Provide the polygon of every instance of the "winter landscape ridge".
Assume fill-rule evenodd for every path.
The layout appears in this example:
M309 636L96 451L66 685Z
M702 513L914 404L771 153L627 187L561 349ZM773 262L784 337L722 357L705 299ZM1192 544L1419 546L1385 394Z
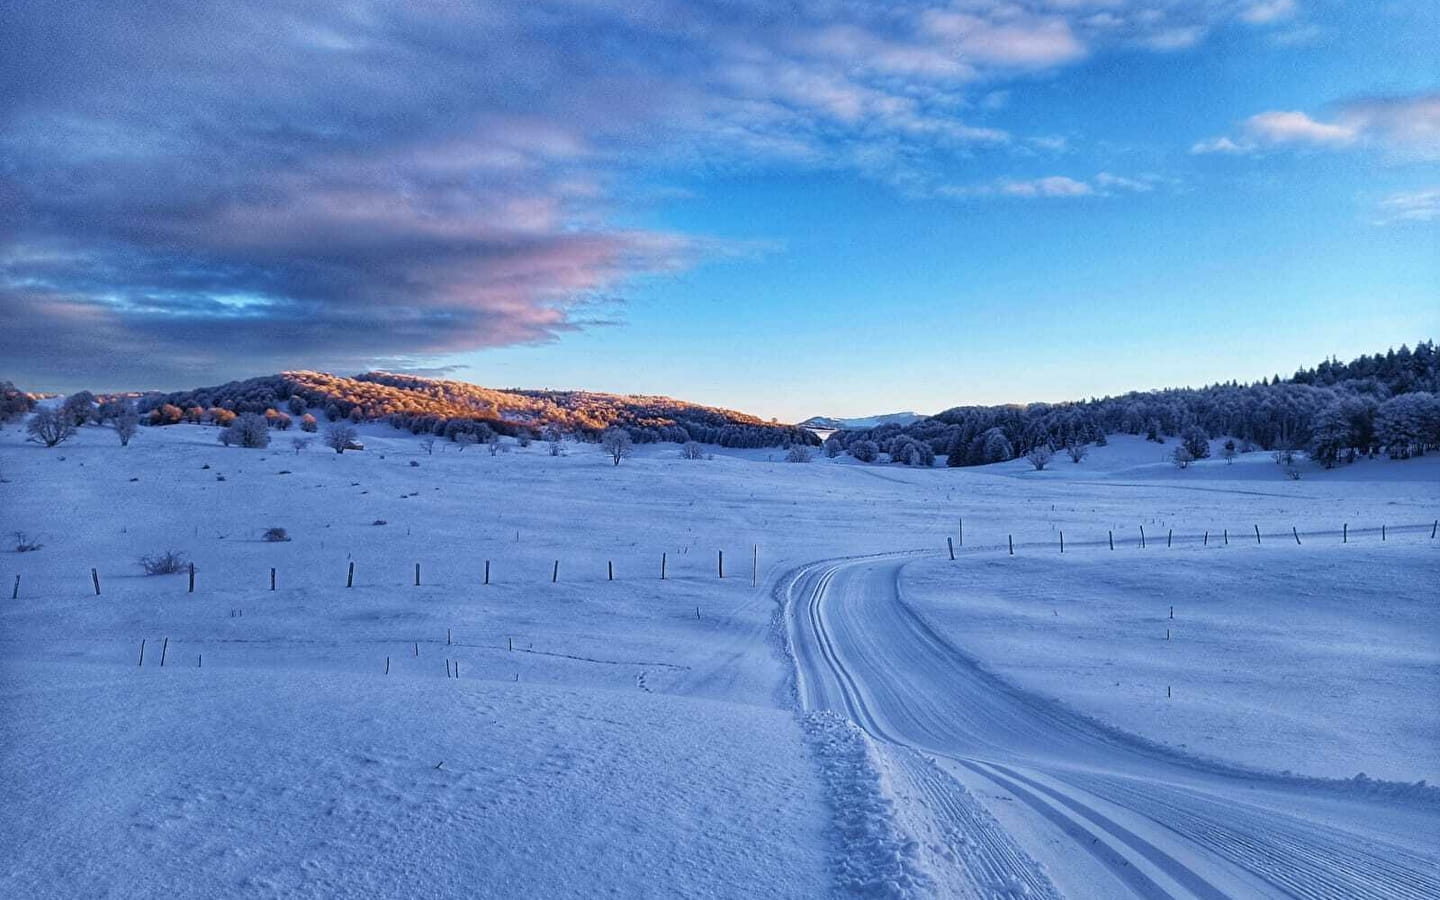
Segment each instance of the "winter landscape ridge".
M1105 433L1079 453L935 467L913 459L911 443L989 421L964 407L948 426L928 420L844 433L825 446L734 447L626 440L618 453L600 433L473 433L440 422L320 420L314 433L256 414L264 446L244 447L243 414L142 427L121 447L116 425L86 424L52 448L28 439L23 415L0 430L0 508L14 595L0 603L0 770L4 770L0 894L18 897L408 896L1431 897L1440 887L1440 612L1436 605L1440 453L1324 463L1206 436L1197 460L1177 456L1196 436ZM1031 407L1029 421L1081 423L1074 408ZM174 552L175 572L150 576L138 561ZM57 396L39 402L28 420L75 405ZM876 438L887 448L871 463L860 444ZM325 445L343 427L347 453Z

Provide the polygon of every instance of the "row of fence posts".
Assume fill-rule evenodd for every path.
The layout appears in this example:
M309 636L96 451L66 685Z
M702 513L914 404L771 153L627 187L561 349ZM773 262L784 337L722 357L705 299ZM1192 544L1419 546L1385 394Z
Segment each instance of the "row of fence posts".
M957 545L963 548L963 518L959 525L959 540L946 536L949 559L955 561ZM752 545L752 588L758 584L758 545ZM188 566L188 593L194 593L196 584L196 566L191 562ZM102 594L98 569L91 567L92 587L96 596ZM354 588L355 562L352 560L347 565L346 588ZM668 580L668 553L662 552L660 571L660 580ZM725 575L723 549L717 552L717 576L723 579ZM487 559L484 563L483 585L491 585L491 561ZM272 566L269 571L270 590L275 592L277 584L277 570ZM414 586L421 586L421 563L414 564ZM21 576L17 574L12 587L12 600L18 599ZM558 583L560 559L553 562L551 583ZM607 560L607 581L615 580L613 560ZM1440 518L1432 523L1431 539L1435 539L1440 531ZM1114 531L1106 530L1109 550L1115 550ZM1147 537L1141 524L1139 547L1144 550L1147 546ZM1348 544L1348 523L1342 523L1342 543ZM1008 555L1014 555L1013 535L1007 534ZM1259 526L1255 523L1254 530L1257 546L1263 542ZM1292 535L1297 545L1303 545L1296 526L1292 526ZM1059 551L1063 554L1065 550L1064 534L1062 529L1059 533ZM1380 527L1382 543L1388 540L1387 526L1382 523ZM1168 529L1166 544L1167 548L1173 547L1173 529ZM1208 547L1209 533L1208 528L1202 535L1202 546ZM1225 546L1229 545L1228 529L1222 529L1222 539Z
M752 545L752 587L758 586L758 545ZM188 593L194 593L196 584L196 566L191 562L188 566ZM346 588L353 588L356 565L353 560L348 562L346 576ZM724 551L720 549L717 553L717 577L725 579ZM660 571L660 580L668 580L668 553L662 552ZM91 576L95 596L101 595L100 577L97 569L92 567ZM277 568L269 567L269 589L275 592L277 585ZM484 563L483 583L488 586L491 582L491 561L487 559ZM421 564L417 561L414 565L414 586L422 586ZM607 581L615 581L615 572L613 560L607 560ZM558 583L560 559L553 562L551 583ZM12 592L12 599L18 599L21 576L16 574Z
M947 536L947 547L950 561L956 560L956 539ZM1138 527L1140 533L1139 546L1141 550L1147 548L1147 538L1143 525ZM1112 552L1115 548L1114 529L1107 531L1108 547ZM1432 523L1431 540L1435 539L1440 532L1440 520L1436 520ZM1015 555L1013 535L1007 534L1008 555ZM1063 530L1059 530L1059 552L1063 554L1065 550L1065 539ZM1292 535L1297 545L1303 545L1296 526L1292 525ZM1348 543L1348 523L1343 523L1342 528L1342 543ZM1262 544L1262 535L1258 525L1253 525L1257 545ZM1168 529L1166 543L1167 548L1173 547L1173 529ZM1382 543L1387 540L1387 526L1383 524L1380 527ZM1209 532L1207 528L1202 535L1202 545L1208 547ZM1224 545L1229 546L1228 529L1223 529L1222 534ZM962 535L959 545L963 547L963 520L961 520L960 534Z

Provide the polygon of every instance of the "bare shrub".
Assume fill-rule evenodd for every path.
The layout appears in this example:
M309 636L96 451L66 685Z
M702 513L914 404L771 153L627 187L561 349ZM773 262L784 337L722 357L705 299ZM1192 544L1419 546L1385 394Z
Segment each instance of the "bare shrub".
M603 432L601 439L601 445L611 457L614 465L618 466L623 459L631 455L633 451L633 441L628 431L622 428L612 427Z
M139 417L134 408L128 406L113 417L113 427L122 447L127 445L138 431L139 423Z
M47 447L54 447L75 435L77 429L73 419L49 407L42 407L32 415L26 426L29 441L42 444Z
M420 439L419 443L422 449L429 455L433 455L434 447L436 442L434 436L428 436Z
M294 449L296 454L298 455L308 447L312 440L308 438L296 437L292 439L291 444Z
M31 538L25 531L15 531L13 534L15 541L15 552L19 553L32 552L40 549L44 546L37 540Z
M682 445L679 456L683 459L690 460L699 460L704 458L704 453L703 446L699 443L695 441L688 441Z
M188 560L183 553L171 550L143 556L137 561L147 576L174 574L184 571L188 565Z
M335 450L337 454L341 454L353 444L359 434L352 425L336 423L327 427L324 434L324 442L326 446Z
M1175 466L1180 469L1186 469L1194 461L1194 457L1190 451L1184 446L1176 447L1171 455L1172 461Z
M1048 463L1053 459L1054 451L1047 445L1042 444L1033 448L1026 453L1024 457L1033 467L1037 471L1043 470Z
M226 446L237 444L244 448L261 449L268 447L270 440L269 427L263 415L247 413L239 416L221 431L219 441Z
M286 529L282 527L272 527L263 532L262 539L267 542L287 542L291 540Z
M454 441L457 445L459 452L463 452L468 447L472 446L477 443L478 439L475 434L468 432L460 432L455 434ZM433 447L433 438L430 442ZM422 447L425 443L422 439Z
M794 444L787 450L785 461L791 463L809 463L813 458L813 453L809 447L801 444Z
M1077 464L1084 460L1089 454L1089 444L1085 443L1071 443L1066 447L1066 451L1072 462Z

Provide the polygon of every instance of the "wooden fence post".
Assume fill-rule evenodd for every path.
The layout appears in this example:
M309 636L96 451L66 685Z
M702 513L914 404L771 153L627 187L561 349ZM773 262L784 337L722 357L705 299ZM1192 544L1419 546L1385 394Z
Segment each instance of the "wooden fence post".
M558 573L559 559L555 560L552 572L552 583L558 582Z
M193 562L190 562L188 569L188 588L187 593L193 593L195 584L195 567Z
M12 600L18 599L18 592L21 576L17 574L15 577L14 586L12 592Z
M947 536L947 544L949 551L949 558L952 562L955 560L954 546L953 539Z
M421 586L421 579L420 562L415 562L415 578L414 582L415 586Z
M758 543L752 546L752 587L758 586Z
M165 637L162 644L162 654L159 666L164 667L168 650L168 637Z
M101 595L100 582L97 569L92 567L91 571L95 594L97 596Z
M272 567L270 569L270 589L272 592L276 590L276 568Z
M1173 541L1173 529L1169 529L1167 533L1167 548L1171 548Z
M1257 540L1257 545L1261 544L1261 538L1259 529L1257 523L1254 527L1255 533Z
M1008 535L1007 533L1007 538L1009 550L1009 555L1014 555L1013 542L1013 535Z
M484 566L484 585L490 585L490 561L487 559Z
M1348 543L1348 523L1342 523L1342 543Z
M718 577L724 579L723 558L723 550L719 550L717 553L717 567Z
M1142 523L1139 527L1140 533L1140 546L1143 550L1146 546L1146 538Z
M959 540L959 544L963 549L963 517L959 521L959 530L958 534Z
M1297 545L1301 545L1301 541L1298 535L1298 531L1294 525L1292 525L1292 533L1296 541Z
M662 552L661 580L666 580L667 574L666 575L667 561L667 553Z
M1109 542L1109 548L1112 552L1114 550L1113 537L1113 530L1107 531Z
M1060 553L1064 554L1064 542L1063 531L1059 531L1059 539Z
M143 666L143 661L146 643L146 639L142 639L140 647L139 658L138 666Z
M354 562L352 561L348 563L347 578L346 588L353 588L353 578L355 566Z
M607 580L614 581L613 566L613 561L607 561L608 576Z

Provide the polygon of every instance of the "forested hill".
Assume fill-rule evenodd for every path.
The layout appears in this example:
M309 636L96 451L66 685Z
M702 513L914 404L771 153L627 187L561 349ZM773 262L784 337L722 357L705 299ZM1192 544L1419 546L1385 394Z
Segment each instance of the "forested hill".
M497 390L463 382L381 372L346 377L310 371L293 371L205 388L144 396L139 407L156 424L215 417L210 411L274 413L270 418L311 416L318 420L387 421L397 428L452 437L460 432L474 433L481 430L514 435L554 429L583 438L592 437L612 425L626 428L636 442L697 441L732 447L764 447L817 442L812 434L794 426L772 423L744 413L657 396L621 395L581 391Z
M1348 363L1329 360L1284 380L1278 376L1248 385L1233 382L1205 387L1147 391L1070 403L955 407L908 426L885 425L871 429L843 431L831 437L831 450L847 449L862 459L884 453L897 463L929 465L939 453L947 456L949 465L980 465L1018 457L1039 446L1055 450L1104 441L1106 434L1143 434L1154 440L1186 435L1198 452L1205 438L1228 436L1244 447L1303 450L1326 465L1382 451L1398 459L1440 448L1440 365L1433 340L1381 354L1362 356Z

